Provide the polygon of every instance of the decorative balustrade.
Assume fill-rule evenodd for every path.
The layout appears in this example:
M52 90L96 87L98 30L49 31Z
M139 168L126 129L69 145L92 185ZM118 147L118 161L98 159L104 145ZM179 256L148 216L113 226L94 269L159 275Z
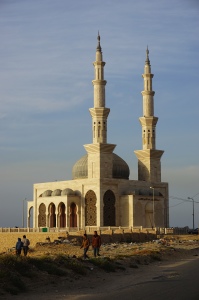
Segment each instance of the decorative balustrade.
M14 233L14 232L18 233L36 232L34 233L43 232L63 232L72 233L74 234L79 232L82 231L87 233L90 234L96 231L99 233L103 233L110 231L113 233L122 232L127 232L142 233L140 232L147 233L152 233L162 235L160 234L169 235L179 235L188 234L188 229L187 227L181 228L176 227L174 228L143 228L142 226L138 227L124 227L118 226L120 227L110 226L103 227L91 226L87 226L83 228L77 227L69 227L65 228L56 227L50 228L48 227L30 228L7 227L7 228L0 227L0 233L10 233L8 232Z

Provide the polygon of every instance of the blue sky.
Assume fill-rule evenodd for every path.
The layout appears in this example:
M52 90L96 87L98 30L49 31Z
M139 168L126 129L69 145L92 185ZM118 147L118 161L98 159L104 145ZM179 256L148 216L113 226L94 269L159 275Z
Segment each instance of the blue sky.
M192 197L195 201L195 227L199 225L199 161L198 157L199 141L199 99L199 58L198 54L199 42L199 4L197 0L123 0L103 0L99 1L87 0L33 0L0 0L0 174L0 227L22 226L22 199L33 200L33 183L72 179L72 165L85 153L83 145L92 142L91 131L91 117L88 109L93 106L93 86L94 72L92 63L95 59L98 29L100 33L105 66L106 92L106 104L111 110L108 120L108 142L117 144L115 152L127 162L131 171L131 179L137 179L137 159L133 151L141 149L141 127L138 120L142 113L142 99L143 81L142 76L145 59L145 52L148 44L152 70L154 74L153 85L155 92L155 115L158 119L156 149L165 150L162 160L162 181L169 182L170 205L170 226L192 226L192 202L187 201L187 197Z

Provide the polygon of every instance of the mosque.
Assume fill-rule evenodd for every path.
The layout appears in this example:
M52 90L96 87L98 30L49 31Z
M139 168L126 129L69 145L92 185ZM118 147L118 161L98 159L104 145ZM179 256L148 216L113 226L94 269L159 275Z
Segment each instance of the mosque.
M159 118L154 116L154 92L152 88L152 83L153 75L151 72L148 47L146 51L146 57L143 76L144 84L144 90L142 91L143 101L143 116L139 118L142 129L142 150L138 150L134 151L138 161L138 180L129 180L130 171L127 163L113 151L117 145L107 143L107 121L110 109L106 107L105 96L105 91L106 81L104 78L104 71L105 63L103 59L99 33L97 38L98 42L96 50L96 59L93 64L94 68L94 80L92 81L94 89L94 107L89 109L92 119L92 143L84 145L87 154L78 160L74 165L72 171L72 180L49 182L34 184L33 189L33 201L28 201L27 213L28 223L28 227L30 227L30 218L33 218L33 228L50 228L61 229L66 228L73 231L92 226L96 228L113 226L118 227L141 227L146 228L169 227L168 192L168 183L161 181L161 157L164 151L156 149L156 125Z

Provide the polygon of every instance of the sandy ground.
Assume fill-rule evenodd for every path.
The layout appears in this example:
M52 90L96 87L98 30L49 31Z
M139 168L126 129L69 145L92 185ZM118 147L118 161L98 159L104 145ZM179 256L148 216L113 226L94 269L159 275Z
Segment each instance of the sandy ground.
M103 259L103 257L108 257L116 260L120 268L115 272L108 273L98 267L93 266L89 260L83 261L88 271L84 276L76 274L72 276L62 277L48 276L44 275L43 278L36 279L28 283L29 291L16 296L8 295L2 295L0 299L42 299L68 299L72 300L83 299L94 293L99 294L102 290L107 292L116 288L128 285L130 280L134 282L138 282L142 279L148 276L156 276L157 268L160 264L174 262L183 261L190 257L199 256L199 236L187 236L185 237L172 237L169 239L156 240L152 242L142 243L138 243L106 244L102 245L100 252L101 256L99 259ZM28 255L36 257L43 255L66 254L72 259L76 259L82 256L83 252L79 245L66 243L64 244L40 244L30 251ZM92 249L89 249L88 254L90 258L93 257ZM159 259L150 259L158 255Z

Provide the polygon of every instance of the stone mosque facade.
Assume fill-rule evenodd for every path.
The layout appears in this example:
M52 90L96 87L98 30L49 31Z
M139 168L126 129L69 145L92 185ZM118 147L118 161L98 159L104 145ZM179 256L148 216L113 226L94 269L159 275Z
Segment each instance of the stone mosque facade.
M168 194L168 183L161 181L161 157L164 151L156 149L156 126L158 118L154 116L154 92L152 88L152 83L153 75L151 72L148 47L146 51L146 57L143 76L144 84L144 90L142 91L143 101L143 116L139 118L142 129L142 150L138 150L134 151L138 161L138 180L129 180L130 171L127 163L114 152L116 145L107 143L107 121L110 109L106 107L105 94L106 81L104 78L104 71L105 63L103 60L102 49L100 43L100 36L98 35L98 42L96 50L96 59L93 64L95 77L93 81L94 93L94 107L89 109L92 119L92 143L83 145L87 153L74 164L72 171L72 180L49 182L34 184L33 189L34 196L33 201L28 201L27 214L28 227L30 227L30 219L33 218L33 228L50 228L61 229L66 228L73 231L90 227L96 228L107 227L129 227L133 228L138 227L149 228L169 226Z

